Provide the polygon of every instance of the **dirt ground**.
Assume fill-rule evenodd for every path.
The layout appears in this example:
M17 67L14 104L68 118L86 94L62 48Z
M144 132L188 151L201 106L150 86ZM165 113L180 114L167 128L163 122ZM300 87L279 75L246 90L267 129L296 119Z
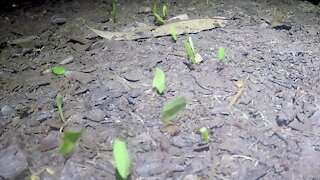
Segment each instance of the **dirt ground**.
M169 18L186 13L190 19L211 18L218 16L227 18L227 25L192 34L180 35L176 43L168 36L147 38L129 41L120 41L103 39L84 26L82 19L90 26L100 30L117 31L127 30L140 24L155 25L151 9L153 1L133 1L117 0L116 23L111 18L111 1L101 0L92 1L72 0L31 4L18 4L10 10L2 11L0 15L0 66L0 179L75 179L116 179L112 149L114 138L121 138L126 142L132 161L129 179L149 180L176 179L188 180L207 179L239 179L243 180L260 179L320 179L320 7L305 1L283 0L260 1L250 0L236 1L230 0L186 1L157 1L159 7L166 3L169 9ZM58 152L62 135L59 131L62 125L54 99L59 91L64 97L63 109L67 122L63 130L83 130L84 134L68 157L64 157ZM167 126L160 118L162 107L177 96L185 96L188 102L185 110ZM196 50L204 60L199 64L191 66L181 41L186 40L191 35ZM167 79L164 93L160 95L151 87L155 66L164 69ZM61 63L71 72L78 72L70 77L54 75L47 70ZM206 126L210 135L210 143L206 145L198 130ZM218 62L217 47L225 47L226 60ZM230 103L238 94L238 98L230 109Z

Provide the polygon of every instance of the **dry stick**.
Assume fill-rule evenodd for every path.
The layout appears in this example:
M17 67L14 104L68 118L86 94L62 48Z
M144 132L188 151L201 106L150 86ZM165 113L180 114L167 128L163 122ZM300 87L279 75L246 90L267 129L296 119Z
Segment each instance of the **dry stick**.
M229 110L236 102L240 97L241 95L244 91L244 87L245 86L241 87L239 91L237 93L232 99L228 105Z

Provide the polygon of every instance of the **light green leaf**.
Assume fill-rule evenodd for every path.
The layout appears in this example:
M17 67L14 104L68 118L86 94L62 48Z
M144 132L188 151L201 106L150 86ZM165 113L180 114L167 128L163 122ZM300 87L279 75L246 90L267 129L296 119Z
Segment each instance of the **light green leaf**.
M131 162L131 160L129 156L128 150L127 150L125 142L124 142L119 139L115 139L114 141L113 148L113 155L115 160L116 166L117 169L120 175L123 179L127 179L127 176L128 178Z
M205 140L208 145L209 142L209 134L207 129L205 128L207 127L202 127L201 129L200 127L200 132L202 136Z
M180 112L186 107L187 101L185 97L181 96L167 103L164 107L162 111L161 118L165 123L167 123L176 117L177 117Z
M184 45L186 49L188 55L190 59L192 64L196 64L195 57L195 55L189 43L185 40L182 41L182 42Z
M62 121L63 122L65 122L65 120L62 108L63 98L62 94L59 92L56 97L56 103L57 105L60 118Z
M193 52L194 55L195 53L195 51L193 41L191 36L189 36L189 44Z
M163 19L166 19L168 16L168 9L166 5L163 5L162 11L163 15Z
M67 69L61 66L54 66L52 69L52 73L56 75L64 75L67 70L65 70Z
M113 22L116 22L116 15L117 9L115 1L114 3L113 1L112 6L111 16L113 20Z
M165 85L165 74L162 69L158 68L155 68L154 78L153 81L152 86L157 89L160 94L163 93Z
M219 62L223 61L225 58L225 51L224 47L219 47L218 50L218 56Z
M68 155L72 150L77 140L82 136L82 132L81 131L79 132L65 131L63 134L63 140L61 146L60 144L59 152L64 156Z
M112 8L111 15L114 16L116 15L116 3L114 1L112 4Z
M171 25L173 26L170 26L170 31L169 29L172 38L176 43L177 39L177 30L175 25Z

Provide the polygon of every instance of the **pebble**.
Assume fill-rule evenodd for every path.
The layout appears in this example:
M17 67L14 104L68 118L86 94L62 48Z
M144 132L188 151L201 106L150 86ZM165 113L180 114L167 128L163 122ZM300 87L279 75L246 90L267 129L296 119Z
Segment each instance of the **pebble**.
M35 119L41 123L48 119L49 118L53 117L52 116L51 113L47 112L43 112L43 113L39 115L39 116Z
M139 91L135 89L133 90L132 90L128 92L129 96L133 98L137 98L137 97L141 96L142 93Z
M85 116L87 118L93 121L98 122L102 121L106 116L106 112L102 111L104 110L98 109L93 109L89 111Z
M159 141L160 147L162 151L167 151L170 147L171 144L169 140L166 136L161 136Z
M27 159L21 150L22 149L19 149L17 145L12 145L4 149L0 150L0 174L2 178L7 179L20 179L16 177L19 175L28 168L28 164Z
M40 141L40 148L39 146L40 151L47 151L55 148L59 146L60 139L59 134L57 131L51 131L47 136Z
M90 129L88 129L84 134L82 138L82 141L85 147L89 149L95 149L98 143L97 140L98 139L94 130Z
M206 169L205 162L204 164L201 160L197 159L192 159L191 164L193 174L194 173L198 172L204 169L205 167Z
M156 168L149 170L149 175L157 175L162 174L168 172L182 172L185 168L185 167L179 164L171 163L164 163L162 164Z
M52 16L51 20L52 24L54 24L61 25L66 23L67 22L67 18L58 16L59 15L55 15L53 16Z
M93 92L92 92L91 96L91 100L94 102L100 101L105 99L111 94L107 91L97 90Z
M138 81L144 78L144 77L141 72L139 72L135 70L131 71L129 71L124 73L123 75L125 79L129 81L134 82Z
M6 117L11 116L15 116L16 115L16 111L11 107L7 105L4 105L1 109L1 111L2 115Z
M60 62L60 65L65 65L73 62L74 59L75 58L71 55L67 57Z
M172 139L172 144L177 147L181 148L187 146L187 143L185 139L184 139L180 136L174 136Z
M311 124L316 125L319 123L320 119L320 109L315 112L313 114L309 119L309 122L311 122Z
M65 74L66 77L71 80L75 80L81 83L82 84L88 84L90 82L94 80L92 76L90 74L81 72L73 71L67 71Z
M197 175L189 174L190 175L186 175L183 179L184 180L198 180L199 179Z

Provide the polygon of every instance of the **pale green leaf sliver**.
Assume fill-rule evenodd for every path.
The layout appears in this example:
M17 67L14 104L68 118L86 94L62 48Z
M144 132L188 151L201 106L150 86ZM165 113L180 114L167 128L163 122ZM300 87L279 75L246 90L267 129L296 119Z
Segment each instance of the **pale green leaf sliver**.
M218 58L220 62L224 60L225 58L225 51L224 47L219 47L218 50Z
M187 101L185 97L181 96L167 103L164 107L162 111L161 118L165 123L167 123L169 122L176 117L177 117L180 112L186 107Z
M160 94L163 93L165 85L165 74L163 70L159 68L155 68L155 70L153 82L152 85L154 89L155 87Z
M58 109L59 115L62 122L65 122L65 120L62 108L63 97L61 93L58 93L56 97L56 102Z
M166 5L163 5L162 11L163 15L163 19L166 19L168 15L168 9Z
M170 29L169 29L171 36L174 41L177 41L177 30L175 25L170 26Z
M182 42L184 45L186 49L188 55L190 59L192 64L196 64L195 57L195 56L194 52L193 52L191 47L189 43L185 40L182 41Z
M189 44L191 48L191 49L193 52L194 55L195 53L195 51L193 41L191 36L189 36Z
M200 132L202 136L205 140L208 145L209 141L209 135L208 131L205 127L201 127L203 128L200 128Z
M129 156L128 150L127 150L125 142L124 142L119 139L115 139L114 141L113 148L113 154L116 165L116 167L120 175L123 179L127 179L128 175L129 175L129 171L131 163L131 160Z

